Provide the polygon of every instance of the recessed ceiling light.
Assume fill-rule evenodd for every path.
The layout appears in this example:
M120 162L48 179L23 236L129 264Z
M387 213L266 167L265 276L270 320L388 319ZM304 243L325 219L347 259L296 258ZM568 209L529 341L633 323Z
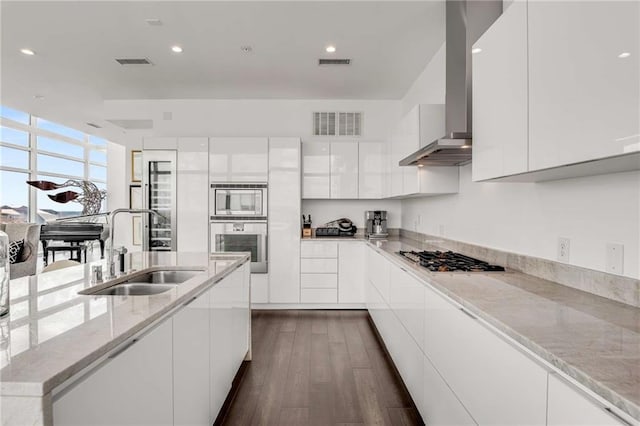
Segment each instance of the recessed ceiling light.
M473 48L471 51L472 54L474 54L482 52L482 49L480 48Z
M162 22L160 19L154 18L148 18L150 19L145 19L145 21L148 25L153 26L162 26Z
M241 45L240 50L245 53L249 53L252 52L252 47L247 45L246 46L242 46Z
M26 48L24 48L20 50L20 52L26 55L31 56L35 55L35 52L33 50Z
M330 45L325 48L325 49L327 53L332 53L336 52L336 47L332 45Z
M424 167L424 165L422 164L418 164L419 169L420 168Z
M172 46L171 49L174 53L182 53L183 51L182 47L175 45L176 46Z
M619 57L617 58L627 58L631 56L631 53L627 52L623 52L617 56Z

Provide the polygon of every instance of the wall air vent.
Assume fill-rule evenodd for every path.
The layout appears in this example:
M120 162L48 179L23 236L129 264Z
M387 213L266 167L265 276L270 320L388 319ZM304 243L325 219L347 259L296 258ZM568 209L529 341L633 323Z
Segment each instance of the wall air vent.
M154 65L146 58L117 58L115 59L119 64L124 65Z
M350 65L351 61L351 59L322 59L322 58L318 60L318 65L322 66L323 65Z
M358 112L314 112L313 125L313 135L318 136L361 136L362 124L362 113Z

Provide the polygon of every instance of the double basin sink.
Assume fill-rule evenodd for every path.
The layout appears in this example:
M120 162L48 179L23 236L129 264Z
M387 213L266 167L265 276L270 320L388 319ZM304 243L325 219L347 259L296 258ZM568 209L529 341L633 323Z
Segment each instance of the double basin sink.
M180 284L205 271L200 270L156 270L152 271L143 271L133 274L125 280L119 279L113 280L113 284L109 285L109 282L80 291L78 294L85 295L93 295L98 296L102 295L117 296L148 296L163 293L175 288Z

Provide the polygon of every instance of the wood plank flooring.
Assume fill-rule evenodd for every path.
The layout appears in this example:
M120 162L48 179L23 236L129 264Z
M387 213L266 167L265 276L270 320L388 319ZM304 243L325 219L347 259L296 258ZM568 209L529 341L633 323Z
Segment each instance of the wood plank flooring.
M252 311L253 360L248 365L234 399L222 424L228 425L418 425L422 423L402 383L377 339L368 319L367 311L337 311L306 310L302 311Z

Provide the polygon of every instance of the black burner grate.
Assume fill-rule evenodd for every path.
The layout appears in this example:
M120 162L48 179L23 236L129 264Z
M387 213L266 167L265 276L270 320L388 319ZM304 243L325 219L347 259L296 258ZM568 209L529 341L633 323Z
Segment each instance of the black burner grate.
M434 272L450 272L454 271L473 272L484 272L505 271L504 267L490 264L486 262L464 255L450 251L443 252L441 251L400 251L399 254L409 259Z

